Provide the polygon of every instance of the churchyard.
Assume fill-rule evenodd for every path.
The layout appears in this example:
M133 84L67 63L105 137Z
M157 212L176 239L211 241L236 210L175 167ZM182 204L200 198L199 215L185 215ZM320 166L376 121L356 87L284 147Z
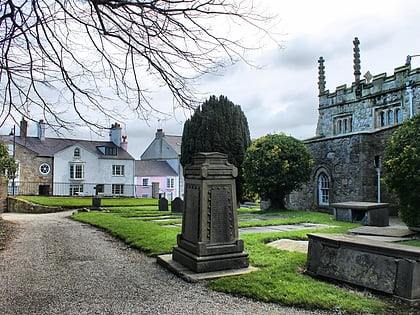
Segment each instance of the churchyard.
M283 240L308 241L308 234L318 233L339 234L348 234L349 230L360 227L359 224L335 221L333 216L323 213L300 211L261 211L258 206L237 209L239 234L245 245L245 252L249 254L249 264L259 270L241 276L227 277L206 281L206 286L211 289L264 301L299 307L306 309L319 309L328 310L338 313L360 313L383 314L388 313L413 314L419 309L387 294L333 281L323 281L306 275L307 253L294 250L284 249L268 245ZM72 218L103 229L121 240L131 247L139 249L152 257L170 253L177 244L177 235L181 232L182 214L171 212L170 202L168 211L159 211L157 199L102 199L102 211L77 211ZM71 204L78 204L78 208L90 208L91 198L55 198L37 199L40 197L27 197L32 201L45 203L51 206L67 204L67 207L72 208ZM420 246L419 239L402 243L413 246Z

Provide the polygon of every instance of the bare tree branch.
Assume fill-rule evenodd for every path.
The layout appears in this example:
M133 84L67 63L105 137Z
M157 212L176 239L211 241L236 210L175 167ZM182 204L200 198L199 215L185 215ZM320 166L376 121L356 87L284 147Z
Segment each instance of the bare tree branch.
M256 13L251 0L62 0L1 0L0 15L0 46L2 57L0 61L0 126L10 119L18 120L20 115L30 119L41 112L44 119L57 130L69 128L78 123L95 128L103 128L104 118L124 119L124 115L136 114L139 118L147 120L152 114L163 112L159 104L152 105L151 92L163 86L173 95L175 105L187 109L194 109L198 101L194 87L195 80L199 77L240 60L245 60L244 55L248 50L258 48L258 40L265 36L271 36L268 31L273 18ZM259 36L248 45L239 33L234 32L234 28L245 28L259 32Z

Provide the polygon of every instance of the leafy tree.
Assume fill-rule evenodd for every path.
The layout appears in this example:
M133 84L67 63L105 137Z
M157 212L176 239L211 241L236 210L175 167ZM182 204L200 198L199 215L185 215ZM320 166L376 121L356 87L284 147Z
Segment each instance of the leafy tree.
M17 170L17 165L15 161L12 157L9 156L8 150L5 144L4 143L0 143L0 174L10 179L14 178Z
M228 155L228 161L238 168L238 176L236 180L236 185L238 201L242 200L242 188L243 178L241 168L245 153L251 142L247 119L240 106L236 105L224 96L217 97L213 95L203 103L201 107L197 108L192 117L185 122L183 132L181 150L181 164L184 166L191 163L192 155L198 152L220 152Z
M0 48L1 52L0 71L0 103L3 108L0 114L0 127L10 116L17 121L22 115L29 120L37 113L43 113L45 122L56 128L71 128L72 116L91 127L101 127L99 118L122 118L124 113L136 113L139 118L148 119L149 115L163 110L152 106L149 91L157 86L165 87L174 96L175 104L187 108L196 108L193 84L197 77L243 59L247 51L258 48L258 40L270 35L269 31L274 18L258 13L251 0L158 0L38 0L34 1L2 0L0 4ZM246 40L244 33L253 41Z
M253 141L246 153L243 165L245 181L254 192L258 193L263 200L270 200L272 209L284 209L285 205L284 200L287 194L300 187L303 182L309 180L312 164L310 153L302 142L292 137L281 134L270 134Z
M409 226L420 226L420 116L419 114L410 119L405 121L392 135L388 144L385 149L384 156L384 164L386 172L385 184L398 196L399 202L399 212L402 220Z

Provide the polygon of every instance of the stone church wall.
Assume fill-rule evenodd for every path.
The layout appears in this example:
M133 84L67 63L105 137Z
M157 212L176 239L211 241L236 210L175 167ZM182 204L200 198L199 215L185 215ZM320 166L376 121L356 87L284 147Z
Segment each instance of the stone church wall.
M349 201L364 201L377 202L377 175L374 164L375 156L383 156L384 149L392 132L396 130L397 126L392 126L387 128L372 132L361 133L344 135L325 139L325 138L305 141L305 144L312 156L314 162L314 166L310 181L305 184L301 190L292 193L287 200L287 207L291 209L310 210L324 211L330 213L332 210L329 205L320 205L318 201L318 195L317 178L322 171L330 178L330 196L329 203ZM391 194L387 192L385 184L381 183L381 202L388 202L395 206L395 197ZM383 168L381 178L384 178Z

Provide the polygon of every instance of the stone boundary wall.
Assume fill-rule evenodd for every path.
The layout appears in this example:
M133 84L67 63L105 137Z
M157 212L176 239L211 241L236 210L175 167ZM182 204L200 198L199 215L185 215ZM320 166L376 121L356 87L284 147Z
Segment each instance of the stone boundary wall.
M54 207L35 204L25 200L14 197L7 197L7 212L26 213L32 213L37 214L46 213L50 213L62 211L65 210L61 207Z
M6 211L7 207L7 202L8 185L8 181L4 176L0 176L0 213Z

